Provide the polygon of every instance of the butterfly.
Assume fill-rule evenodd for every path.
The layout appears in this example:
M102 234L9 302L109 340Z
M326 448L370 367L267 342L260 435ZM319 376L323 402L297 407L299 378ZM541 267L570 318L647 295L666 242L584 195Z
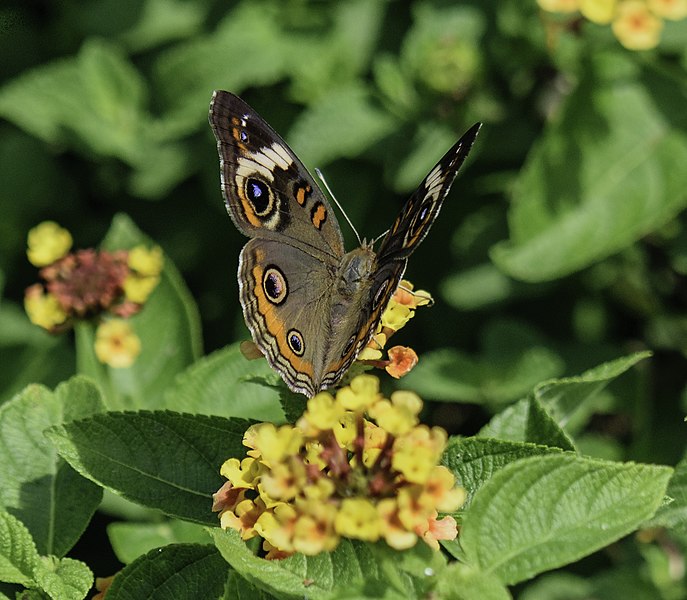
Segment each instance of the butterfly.
M311 397L339 381L376 331L384 310L400 282L410 255L427 234L438 213L454 179L470 150L481 124L472 126L434 167L407 201L384 238L378 251L363 240L361 246L346 253L338 222L326 197L293 151L256 111L234 94L224 91L215 91L210 105L209 122L216 138L220 160L221 186L226 207L236 227L250 239L240 253L238 271L239 295L244 317L256 345L292 391Z

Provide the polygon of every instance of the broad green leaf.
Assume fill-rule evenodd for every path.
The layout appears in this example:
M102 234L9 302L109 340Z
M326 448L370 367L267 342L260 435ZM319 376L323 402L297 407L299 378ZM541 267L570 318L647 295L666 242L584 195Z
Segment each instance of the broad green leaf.
M525 441L548 446L553 446L558 447L564 450L573 451L576 449L572 440L545 408L536 398L529 398L529 405L528 416L526 424Z
M83 562L69 558L59 560L52 557L41 557L35 571L35 579L40 589L44 590L52 600L83 600L93 585L94 578L92 572Z
M626 463L614 463L583 458L569 454L523 458L501 469L479 490L463 520L461 543L468 563L484 572L493 572L506 584L514 584L529 579L537 574L575 561L609 544L634 530L644 521L652 516L662 501L672 470L668 467Z
M218 472L224 461L231 457L242 458L245 454L242 439L248 423L244 421L169 412L142 412L107 413L49 429L47 434L62 456L81 474L134 502L161 510L167 514L195 522L212 525L217 524L217 516L211 512L212 496L224 482Z
M653 353L646 351L642 351L601 364L577 376L543 382L534 388L534 395L558 421L563 426L574 416L576 412L584 408L585 404L593 401L597 393L604 389L611 381L624 373L639 362L650 357Z
M165 263L160 282L149 298L141 312L131 317L130 322L135 332L141 340L142 351L130 368L112 368L100 363L95 356L93 347L95 331L92 323L84 322L76 326L78 364L80 372L86 373L98 381L106 393L106 400L110 409L135 408L155 408L163 406L163 393L172 382L174 377L197 358L201 352L201 340L199 316L194 302L181 277L169 258L165 256ZM127 249L140 244L150 247L154 245L125 215L116 215L102 246L107 250Z
M480 572L466 565L458 563L452 563L442 572L434 592L443 600L511 600L512 596L507 589L496 576Z
M107 532L113 549L118 559L125 564L131 563L138 557L156 548L176 543L193 543L206 544L211 541L208 533L201 525L172 519L157 523L127 522L118 522L108 525Z
M335 551L310 557L298 554L281 561L268 561L254 555L234 530L213 529L211 533L220 552L233 569L253 585L281 599L299 599L305 597L310 599L383 597L388 599L420 597L434 585L434 578L445 567L442 556L421 544L402 554L377 545L358 543L343 540Z
M31 385L0 408L0 500L5 509L21 520L30 531L40 553L64 556L81 536L102 498L102 490L77 473L59 457L55 449L43 435L45 429L72 419L90 416L104 409L98 390L93 383L82 377L76 377L57 387L54 393L41 386Z
M255 587L249 583L235 571L230 570L225 587L225 591L224 600L272 600L276 597L268 593Z
M509 217L511 239L494 247L490 255L499 268L513 277L531 282L551 280L565 276L613 254L664 225L687 205L687 173L679 166L687 163L687 126L682 108L687 100L687 87L672 77L647 68L643 73L605 78L594 72L604 68L605 55L601 55L563 107L560 118L549 125L543 137L532 150L517 182Z
M4 511L0 511L0 582L30 585L33 581L34 571L40 559L35 545L28 529L15 517Z
M355 157L393 131L397 124L392 118L373 104L370 92L358 83L354 83L333 90L303 111L295 122L288 136L290 144L298 151L299 157L306 165L322 166L340 157ZM314 130L319 133L313 135Z
M442 463L454 473L457 483L465 488L468 494L467 500L464 508L468 507L475 494L498 471L514 461L534 456L540 456L562 452L559 448L529 443L519 443L494 439L474 438L451 438L442 458Z
M599 392L614 379L651 354L647 352L639 352L634 354L599 365L577 376L546 381L539 384L535 387L531 397L522 399L494 416L480 431L480 436L516 441L565 444L564 439L560 437L560 431L554 435L558 438L537 439L542 433L542 425L549 420L549 427L555 423L562 429L577 414L585 410L590 411Z
M546 344L538 334L525 325L512 321L498 320L488 324L482 336L483 352L478 359L453 349L444 349L428 353L422 356L418 366L403 379L404 387L416 391L425 399L453 402L471 402L483 404L497 404L514 400L527 394L536 383L560 373L563 367L561 360Z
M280 395L277 386L280 377L271 369L266 360L247 360L240 352L239 345L235 344L204 357L192 364L187 370L177 377L173 385L165 391L164 404L167 409L198 414L213 414L218 416L248 418L263 421L279 422L285 419L279 404Z
M129 600L133 598L145 598L149 600L188 599L220 599L223 595L224 584L228 574L227 564L213 546L196 544L176 544L153 550L139 558L119 572L107 592L107 600Z

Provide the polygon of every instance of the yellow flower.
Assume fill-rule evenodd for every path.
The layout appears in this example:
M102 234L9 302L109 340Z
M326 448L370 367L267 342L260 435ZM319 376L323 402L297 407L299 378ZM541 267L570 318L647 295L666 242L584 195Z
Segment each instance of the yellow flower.
M323 503L309 502L302 504L302 514L295 524L293 539L293 547L295 551L310 555L314 555L324 551L331 551L339 544L339 536L335 530L334 526L337 510L334 505Z
M382 535L389 546L398 550L403 550L411 547L417 542L417 535L412 531L407 530L401 521L400 522L398 507L396 500L391 498L387 498L380 501L377 507L381 522Z
M453 512L459 509L465 502L467 495L466 490L459 486L455 486L455 478L452 472L443 466L435 466L432 470L428 479L424 486L423 495L431 497L431 504L439 511L444 512Z
M259 487L260 491L265 493L271 499L278 501L287 501L292 500L307 483L304 464L293 456L292 459L286 462L275 464L262 475Z
M617 0L580 0L580 5L579 9L582 15L590 21L599 24L607 24L611 22L616 10Z
M48 265L65 256L72 246L72 238L70 233L53 221L45 221L30 230L28 234L28 244L27 255L30 262L37 267L42 267Z
M410 411L407 407L394 405L390 400L381 400L368 410L370 415L374 419L380 427L394 436L398 436L409 432L417 423L416 413Z
M397 331L406 325L409 320L414 316L414 310L408 306L398 303L393 299L391 299L383 314L381 321L382 327L387 327L393 331Z
M281 503L270 510L262 513L255 522L255 531L273 546L282 551L289 552L293 552L293 548L292 541L295 524L299 514L291 504Z
M338 513L335 519L335 530L341 535L346 537L368 541L375 541L379 539L381 527L381 520L374 505L370 500L363 498L345 498L342 502Z
M220 470L220 474L228 479L234 487L242 488L255 489L257 480L263 471L261 463L252 457L247 457L240 461L235 458L228 459L222 466Z
M544 10L549 12L568 13L574 12L578 10L578 0L537 0L537 4Z
M140 276L134 273L129 273L126 277L122 285L126 298L132 302L139 304L144 304L152 292L158 284L160 280L160 276Z
M359 375L352 380L349 386L342 388L337 392L336 399L345 410L359 411L363 411L376 402L381 396L379 393L379 380L375 377L371 375Z
M648 0L648 6L653 13L663 18L671 20L679 20L687 17L687 0Z
M141 341L127 321L117 319L113 319L104 322L99 325L96 332L95 351L97 358L103 363L115 368L125 368L131 366L141 351Z
M394 443L393 467L402 473L408 481L420 484L425 483L429 477L432 469L440 458L444 450L447 437L446 431L438 427L434 427L430 430L427 426L422 425L414 428L404 435L397 438Z
M137 273L142 276L158 276L162 271L164 260L163 254L161 249L158 245L148 250L145 246L140 245L133 248L129 251L128 258L128 266Z
M24 304L25 310L31 322L50 331L67 320L67 315L60 304L56 297L48 293L44 293L43 287L39 284L35 284L27 289L25 293Z
M357 419L355 413L348 411L342 415L337 424L332 428L337 442L342 448L351 449L357 434Z
M344 413L344 409L340 403L336 402L333 396L327 392L320 392L308 400L307 406L307 410L304 417L309 424L320 430L332 429L339 424L340 419Z
M435 550L439 550L439 545L437 540L453 540L457 535L457 525L455 519L450 516L445 516L441 519L437 519L436 514L428 520L427 528L423 535L423 539L429 546Z
M613 32L622 45L631 50L644 50L653 48L658 45L663 27L663 21L652 13L643 0L625 0L618 5L616 16L611 25Z
M265 466L270 467L281 462L287 457L297 453L303 441L303 436L300 430L290 425L285 425L277 429L272 423L261 423L250 427L244 436L244 445L254 449L247 454L254 457L260 457Z

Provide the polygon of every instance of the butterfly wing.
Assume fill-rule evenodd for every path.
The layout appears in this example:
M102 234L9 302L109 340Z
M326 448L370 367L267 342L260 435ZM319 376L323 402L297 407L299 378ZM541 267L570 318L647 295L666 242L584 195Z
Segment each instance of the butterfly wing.
M335 216L327 200L304 166L280 136L247 104L235 95L225 91L215 91L210 105L209 120L216 139L221 165L222 190L227 209L237 228L248 237L269 237L283 240L312 254L339 257L344 253L342 236Z
M459 170L467 156L481 127L481 122L471 127L434 167L406 203L385 237L378 254L381 265L390 260L406 259L424 238L437 217L443 202Z

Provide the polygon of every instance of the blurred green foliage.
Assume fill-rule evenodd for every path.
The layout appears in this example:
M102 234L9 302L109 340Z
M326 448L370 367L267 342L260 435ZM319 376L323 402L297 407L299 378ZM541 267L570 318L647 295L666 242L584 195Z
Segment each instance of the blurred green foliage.
M226 89L241 95L285 138L309 168L319 167L363 237L373 238L390 225L405 198L467 127L480 120L485 126L428 239L411 258L407 277L438 299L433 309L421 311L397 338L420 354L420 364L400 385L436 401L426 415L455 434L474 435L485 425L504 439L544 443L523 434L551 385L522 400L538 382L583 373L600 363L644 349L654 356L601 390L580 411L554 415L583 451L597 457L676 465L685 451L683 414L687 406L687 233L684 210L687 198L687 21L669 23L657 50L637 54L622 48L605 27L577 19L552 28L532 0L477 1L273 0L104 0L25 3L11 0L0 7L0 292L0 401L7 401L30 383L59 384L78 370L99 382L109 409L164 409L276 420L284 417L272 397L278 379L260 362L237 372L238 351L225 345L247 337L240 311L235 273L239 249L245 242L226 216L219 188L218 158L206 114L213 89ZM73 338L52 338L29 323L22 310L23 290L37 278L25 255L27 229L49 218L70 229L78 246L128 247L151 238L169 256L159 293L135 320L149 357L124 374L102 367L90 354L93 332L86 323ZM601 592L618 599L628 587L644 598L680 598L684 588L666 579L665 547L684 555L684 503L658 514L657 525L679 525L673 538L640 548L628 543L621 567L608 570L605 558L587 559L581 569L599 576L592 582L558 572L521 589L523 599L552 598L547 589L571 589L567 599ZM212 556L180 548L173 560L219 560ZM85 525L77 520L68 522L64 549ZM456 582L469 581L473 574L455 571ZM678 479L670 496L685 499ZM558 446L573 443L560 432ZM354 235L344 232L350 250Z

